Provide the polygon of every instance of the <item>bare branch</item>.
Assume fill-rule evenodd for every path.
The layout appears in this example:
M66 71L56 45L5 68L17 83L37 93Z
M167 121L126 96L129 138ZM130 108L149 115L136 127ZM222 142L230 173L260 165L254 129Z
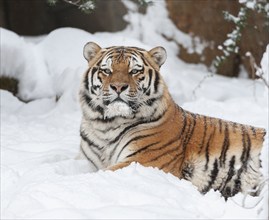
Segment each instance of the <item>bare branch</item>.
M80 0L75 1L69 0L61 0L69 4L77 6L81 6L80 5L79 3L82 1Z
M201 87L205 80L207 80L209 78L214 76L212 72L208 72L210 73L206 75L201 79L193 90L192 93L193 93L193 97L196 98L196 93L199 88L201 88Z
M247 51L246 56L249 57L249 60L251 68L251 75L252 79L255 79L257 77L261 79L264 83L267 88L269 89L269 85L265 78L264 77L264 73L262 69L262 68L259 67L256 62L254 57L253 57L252 53L248 52Z

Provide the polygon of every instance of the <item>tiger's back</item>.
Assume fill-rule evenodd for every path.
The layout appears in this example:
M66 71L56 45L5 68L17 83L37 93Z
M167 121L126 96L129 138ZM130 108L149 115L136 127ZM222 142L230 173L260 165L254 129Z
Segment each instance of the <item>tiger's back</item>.
M262 180L262 175L260 171L261 162L259 158L265 135L265 130L263 129L210 117L198 115L196 121L197 126L194 130L193 136L186 150L186 155L181 170L183 177L191 181L201 192L206 193L212 188L220 191L225 198L232 196L239 192L250 193L253 195L258 194L261 189L260 184Z
M220 191L223 196L227 198L232 196L239 192L250 193L253 195L258 194L261 187L262 176L260 172L260 161L259 156L263 143L265 134L265 130L263 129L210 117L191 113L180 108L175 108L176 113L168 115L164 122L151 130L141 131L138 135L142 135L140 139L131 148L134 153L130 154L125 161L136 161L146 166L150 166L157 167L178 177L186 179L190 181L197 186L199 191L206 193L212 188Z
M175 104L171 97L159 71L160 66L164 63L166 56L165 50L160 47L147 51L140 48L130 47L120 47L100 48L96 43L88 43L84 49L84 56L89 62L89 67L85 74L81 84L80 98L83 115L81 126L81 157L87 158L92 165L94 170L103 169L116 170L127 166L133 162L138 162L145 166L157 167L178 177L190 180L201 192L205 193L211 189L219 190L225 198L232 196L239 192L248 193L255 188L260 186L262 176L260 172L260 161L259 156L262 146L265 133L263 129L196 114L186 111Z

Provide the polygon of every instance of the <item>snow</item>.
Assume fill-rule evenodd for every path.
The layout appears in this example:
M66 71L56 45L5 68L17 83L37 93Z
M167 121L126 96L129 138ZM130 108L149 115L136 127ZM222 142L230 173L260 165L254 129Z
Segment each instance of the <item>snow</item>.
M84 31L72 28L57 29L46 36L30 37L22 37L1 27L1 74L17 78L20 82L19 97L32 102L24 103L7 91L1 91L1 219L97 219L101 218L120 219L268 219L268 135L266 136L261 155L262 163L262 171L265 177L265 185L259 197L244 196L240 193L225 202L218 192L210 191L205 195L200 194L190 182L178 179L155 168L147 168L135 163L126 168L115 172L107 171L99 171L95 173L89 173L88 162L74 159L78 153L80 140L79 131L81 116L77 95L80 79L87 66L82 53L84 44L89 41L93 41L104 47L115 45L126 45L137 46L147 49L160 45L167 49L168 58L161 71L175 101L184 108L194 112L261 127L268 129L268 90L260 79L255 81L243 78L229 78L215 75L211 77L205 66L187 64L177 58L178 51L176 44L166 39L163 34L174 36L188 47L189 37L175 30L164 8L164 2L160 1L151 6L147 14L139 15L131 1L123 1L133 8L126 16L130 24L124 31L113 33L101 33L91 34ZM269 45L264 55L261 64L263 71L268 75L268 59Z
M268 85L269 85L269 70L268 66L269 62L269 45L267 45L265 53L263 55L261 62L261 68L263 73L262 77L263 76Z

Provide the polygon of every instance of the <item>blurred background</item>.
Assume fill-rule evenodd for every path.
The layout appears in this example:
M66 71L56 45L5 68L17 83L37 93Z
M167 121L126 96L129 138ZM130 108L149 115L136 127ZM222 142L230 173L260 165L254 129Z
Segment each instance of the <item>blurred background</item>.
M0 0L0 25L4 28L13 31L19 35L30 36L44 35L49 33L55 29L62 27L72 27L79 28L91 33L102 32L117 32L125 29L128 23L124 18L128 11L122 0L89 0L95 7L86 13L73 3L88 1L71 0L68 4L68 0ZM218 47L227 39L227 35L237 28L241 28L240 24L236 24L224 16L225 11L235 16L239 15L242 6L242 2L253 2L253 0L223 0L219 1L209 0L166 0L165 2L169 17L179 30L191 36L194 42L199 38L199 42L206 42L205 47L201 53L194 52L190 52L174 38L168 39L177 43L179 49L178 57L186 62L196 64L201 63L210 68L215 59L223 53ZM255 71L246 52L250 52L256 63L260 63L263 54L269 41L269 23L268 14L262 12L266 10L262 8L259 10L248 10L246 15L243 16L244 22L243 27L240 31L240 38L237 42L238 50L234 51L230 54L225 59L217 68L215 73L231 77L238 77L241 68L245 68L249 78L256 78ZM151 1L133 0L133 3L139 5L139 13L146 13L148 6L157 1ZM259 0L261 7L268 5L269 0ZM1 87L6 86L6 81L2 80Z

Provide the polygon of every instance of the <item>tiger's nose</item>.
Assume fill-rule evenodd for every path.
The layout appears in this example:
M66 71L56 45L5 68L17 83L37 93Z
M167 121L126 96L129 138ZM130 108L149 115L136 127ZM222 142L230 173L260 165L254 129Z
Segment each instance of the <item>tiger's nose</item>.
M125 90L129 87L128 84L122 83L112 83L114 84L110 84L110 88L119 94Z

